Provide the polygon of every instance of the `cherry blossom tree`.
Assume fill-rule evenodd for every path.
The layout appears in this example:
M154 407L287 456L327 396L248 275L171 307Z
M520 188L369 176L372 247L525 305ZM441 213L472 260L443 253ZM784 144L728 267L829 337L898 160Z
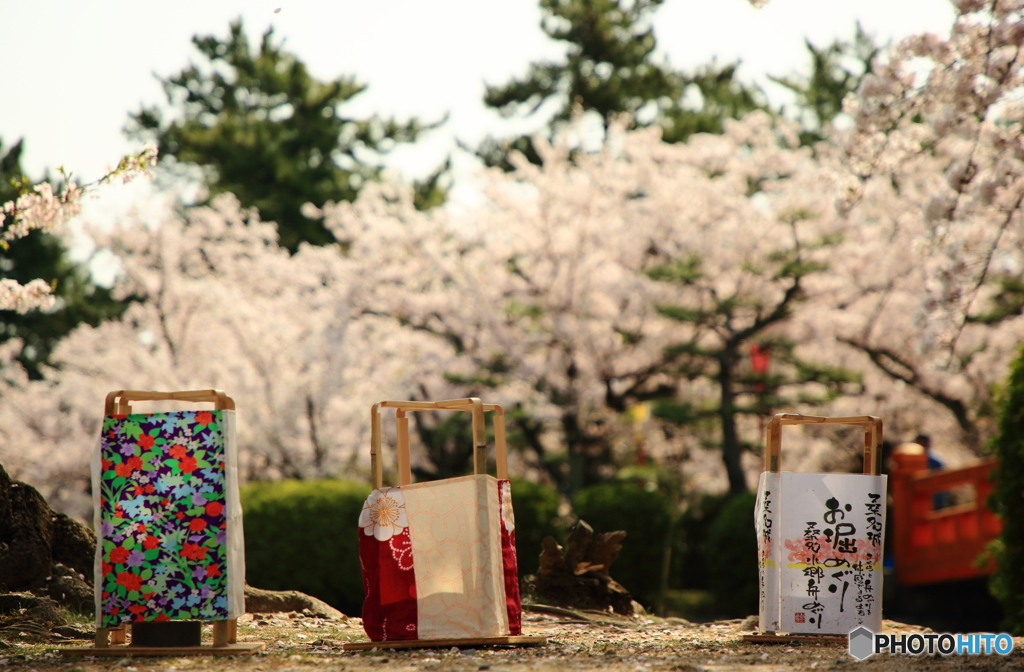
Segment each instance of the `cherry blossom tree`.
M813 228L829 222L811 215L807 234L779 221L778 212L798 209L797 193L820 199L809 151L798 148L794 129L760 114L730 126L726 135L674 146L661 142L656 131L614 132L602 151L569 159L572 137L552 146L539 141L545 163L538 167L522 159L516 172L486 171L481 177L490 202L475 212L417 212L408 191L389 184L370 185L356 202L330 205L320 213L341 244L331 248L302 248L291 258L276 245L272 228L229 199L179 215L171 207L162 221L145 227L140 220L109 233L95 232L98 245L110 249L121 265L118 295L138 298L121 320L74 332L54 355L59 368L37 385L18 381L4 392L6 446L29 446L12 471L57 470L57 462L41 465L29 457L45 443L66 456L68 473L84 463L103 394L117 388L181 389L217 386L232 392L243 414L249 477L300 476L339 473L365 443L365 405L383 397L445 397L474 393L506 404L524 452L524 467L545 471L570 491L611 474L617 456L634 448L626 409L677 385L678 376L667 368L681 356L667 348L688 336L657 307L681 300L677 288L651 279L642 271L690 255L701 255L708 275L724 286L752 286L750 301L768 300L786 290L769 282L760 290L752 264L776 248L777 240L814 240ZM685 392L696 399L715 392L698 384ZM61 412L31 412L41 397ZM747 193L750 180L763 182L757 198ZM747 155L747 167L737 167L731 158Z
M16 184L20 192L16 199L0 204L0 245L6 249L12 242L27 235L32 230L50 231L62 225L80 212L82 196L98 187L118 179L126 183L149 171L156 161L156 146L148 143L141 152L125 156L116 167L110 169L98 179L85 185L80 185L61 169L63 185L57 192L49 182L43 182L30 187ZM35 279L23 285L12 279L0 279L0 310L14 310L23 314L31 310L51 308L54 303L51 285L44 279Z
M716 389L716 402L677 390L655 408L656 414L689 426L691 432L715 418L717 426L709 439L721 446L731 494L745 493L749 487L741 460L742 450L760 443L759 433L740 434L740 417L766 415L774 408L811 407L815 401L825 402L841 392L855 392L856 373L801 359L788 333L787 322L807 298L805 288L809 279L827 272L841 226L828 195L831 190L829 175L818 167L810 150L798 150L794 126L763 114L751 114L741 124L727 122L723 136L703 136L690 141L686 158L709 175L723 175L709 180L716 189L687 184L689 191L709 200L700 203L674 241L667 241L663 254L671 262L648 269L649 276L676 284L679 298L658 310L677 323L671 370L684 381L700 380ZM774 371L755 372L747 359L751 346L774 353Z
M353 322L347 300L352 276L335 249L305 246L293 257L277 245L274 225L260 221L255 212L240 209L235 199L223 195L208 208L193 208L182 217L173 203L165 204L165 216L156 223L140 215L130 217L127 225L108 232L91 229L98 245L112 251L121 268L115 294L136 299L121 318L94 327L81 326L61 343L43 381L29 381L11 357L16 355L16 342L5 343L0 411L0 459L12 475L37 485L57 507L83 514L87 509L88 456L97 439L104 395L115 389L225 389L237 402L243 474L249 478L308 477L341 474L365 452L370 403L375 399L398 396L396 380L405 380L402 366L411 360L427 372L438 346L425 336L404 330L392 320L367 315Z
M834 273L815 289L830 297L829 310L807 315L810 330L857 350L864 365L890 383L874 385L888 414L903 418L904 427L931 424L952 441L961 441L976 450L991 432L990 404L992 387L1006 375L1008 363L1024 332L1019 278L1024 267L1024 220L1021 209L1024 190L1021 131L1024 109L1019 95L1024 75L1022 1L956 1L959 14L948 37L921 35L904 40L863 81L857 95L847 98L846 110L855 125L837 137L835 146L821 152L823 166L834 169L842 186L838 206L845 217L844 244L834 257Z
M696 136L685 144L664 144L656 130L625 132L618 126L600 152L568 156L573 138L567 133L555 146L536 139L543 163L539 166L516 156L517 170L508 174L488 170L484 176L489 205L465 218L413 212L406 197L379 187L356 202L325 206L325 222L354 257L368 262L360 276L370 280L352 301L370 314L396 316L403 324L448 340L462 370L447 371L448 382L462 382L467 392L488 390L524 412L512 415L522 443L533 453L532 465L547 472L569 492L608 476L631 431L623 412L641 401L673 392L696 406L721 395L705 378L680 386L680 371L722 334L722 323L685 324L673 318L679 310L715 312L708 302L729 302L743 315L734 324L721 303L717 314L732 328L760 331L788 316L802 295L799 277L825 267L825 249L839 226L829 194L833 175L818 168L809 149L799 147L796 127L758 112L739 122L727 122L723 136ZM699 259L703 282L675 288L644 273ZM735 489L745 486L731 411L724 427ZM380 264L379 250L387 250L388 261Z
M696 135L680 145L662 142L656 129L629 131L615 124L596 152L579 151L581 127L571 125L551 145L538 138L539 166L514 155L515 171L483 170L477 178L486 200L476 208L417 211L409 190L386 182L365 187L356 201L305 209L336 235L338 245L285 253L270 226L228 196L182 214L171 204L160 222L134 215L123 227L93 235L120 263L119 296L140 298L120 320L77 329L58 349L43 381L28 381L14 363L0 367L0 459L14 475L39 485L65 510L88 505L81 491L105 393L119 388L224 388L236 398L245 473L250 478L358 473L368 443L367 406L383 398L446 398L474 393L507 407L520 470L551 478L568 492L611 474L641 441L652 454L680 456L691 487L707 492L739 488L761 465L738 447L760 444L758 387L728 383L723 372L754 383L741 344L755 341L786 349L762 381L782 380L770 408L827 415L875 414L884 418L890 439L926 430L940 450L977 449L990 431L986 409L1024 332L1022 301L1024 167L1021 128L1021 0L961 0L951 35L911 37L880 60L845 106L853 124L813 147L799 147L797 127L759 112L728 124L720 136ZM728 400L735 420L683 431L630 412L648 400L661 398L714 416ZM836 449L810 429L787 441L787 468L819 468ZM423 431L413 465L435 474L441 457ZM858 372L857 384L839 388L820 374L827 368ZM721 455L703 444L731 442L728 479ZM0 358L10 363L18 345L0 346Z
M486 173L490 206L469 218L419 214L411 209L408 194L387 193L388 188L372 188L354 204L341 203L324 207L325 223L363 264L366 282L352 300L368 314L393 316L408 327L446 340L456 358L446 376L448 382L511 406L517 434L534 456L531 462L571 490L596 477L587 469L605 461L628 396L652 382L659 372L668 323L651 306L652 283L636 272L644 263L649 238L667 235L670 221L642 217L642 228L634 228L623 206L632 207L625 195L640 186L629 168L619 171L613 154L587 159L594 168L573 168L566 147L553 147L537 140L545 163L540 168L520 159L518 170L506 177L498 172ZM666 188L657 198L674 198Z

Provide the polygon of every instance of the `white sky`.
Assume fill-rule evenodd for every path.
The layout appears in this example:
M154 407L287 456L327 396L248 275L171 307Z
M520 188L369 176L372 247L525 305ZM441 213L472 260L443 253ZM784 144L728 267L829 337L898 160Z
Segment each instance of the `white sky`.
M173 75L197 57L189 39L195 34L226 36L229 20L241 16L254 41L269 25L320 79L351 73L370 86L346 111L436 119L448 111L451 120L420 147L399 158L407 174L421 175L444 159L458 138L472 145L503 128L497 116L482 106L484 82L498 84L524 72L531 59L556 58L564 51L540 32L537 0L333 0L179 0L175 2L51 0L0 0L0 136L6 148L20 137L25 139L23 166L32 178L41 177L44 169L63 165L88 182L134 147L121 133L129 112L165 99L153 74ZM947 33L954 14L949 0L770 0L768 6L754 10L746 0L668 0L653 19L660 50L675 67L690 69L717 57L721 62L742 58L741 77L763 84L765 73L784 75L808 69L804 38L822 46L837 37L851 38L856 20L883 42L925 31Z

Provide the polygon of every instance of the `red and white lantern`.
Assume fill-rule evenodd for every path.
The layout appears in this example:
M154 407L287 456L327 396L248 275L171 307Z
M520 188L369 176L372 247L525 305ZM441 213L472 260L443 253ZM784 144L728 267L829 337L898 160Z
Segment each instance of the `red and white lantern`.
M372 641L401 640L461 639L517 635L521 634L521 613L511 489L508 478L502 408L483 404L477 399L441 402L382 402L373 407L372 458L376 489L368 496L359 519L360 555L366 596L362 616L366 633ZM408 421L404 411L429 409L473 411L476 475L412 484L408 450ZM383 488L380 461L380 407L396 407L398 419L399 486ZM480 472L484 466L483 411L495 411L495 437L498 478Z

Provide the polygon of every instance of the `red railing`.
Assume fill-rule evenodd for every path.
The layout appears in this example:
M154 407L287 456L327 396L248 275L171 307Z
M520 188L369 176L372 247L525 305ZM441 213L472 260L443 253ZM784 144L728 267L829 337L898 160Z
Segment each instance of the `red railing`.
M989 459L965 468L929 471L925 451L904 450L902 445L893 455L890 473L890 484L892 495L892 534L896 581L902 585L919 585L981 577L992 573L994 565L991 559L979 560L989 543L999 535L1002 525L998 517L985 505L992 488L991 473L997 461Z

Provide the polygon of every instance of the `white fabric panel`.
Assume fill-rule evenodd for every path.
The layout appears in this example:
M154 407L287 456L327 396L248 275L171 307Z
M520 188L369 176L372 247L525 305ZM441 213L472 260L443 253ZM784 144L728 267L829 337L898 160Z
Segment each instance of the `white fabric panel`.
M236 432L236 411L232 410L222 410L224 420L226 487L227 559L228 569L227 586L228 596L228 619L237 618L245 613L244 596L245 574L245 554L242 510L239 493L239 487Z
M419 639L465 638L509 635L509 625L505 598L497 479L488 475L476 475L400 487L406 508L416 581L418 632Z

